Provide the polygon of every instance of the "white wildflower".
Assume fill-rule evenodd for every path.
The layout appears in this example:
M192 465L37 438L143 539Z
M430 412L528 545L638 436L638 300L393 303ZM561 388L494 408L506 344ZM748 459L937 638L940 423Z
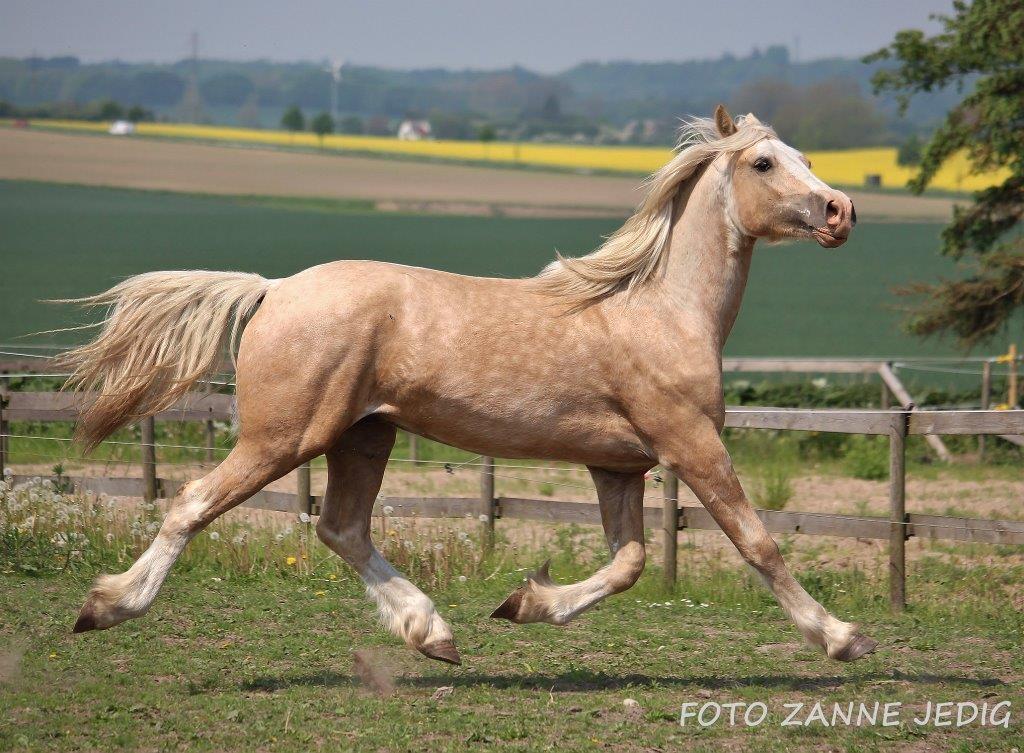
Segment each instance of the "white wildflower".
M382 509L382 513L387 516L393 515L394 511L394 507L390 505L385 505Z
M467 582L467 577L464 575L460 575L458 579L460 583L464 583Z
M218 541L220 539L220 535L219 532L215 531L211 531L209 534L210 539L214 541Z
M489 522L489 518L487 514L481 514L478 516L478 520L483 523L487 523Z
M311 518L309 514L305 512L299 513L299 521L304 524L310 522Z

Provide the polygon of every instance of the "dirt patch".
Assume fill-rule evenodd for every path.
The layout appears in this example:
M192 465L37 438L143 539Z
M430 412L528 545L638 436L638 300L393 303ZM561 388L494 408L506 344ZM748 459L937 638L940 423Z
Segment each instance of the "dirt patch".
M305 153L248 147L244 148L3 128L0 132L0 178L32 180L141 189L218 194L372 200L381 210L544 217L625 216L640 199L640 178L548 172ZM851 195L862 219L947 221L952 211L952 199L853 191Z

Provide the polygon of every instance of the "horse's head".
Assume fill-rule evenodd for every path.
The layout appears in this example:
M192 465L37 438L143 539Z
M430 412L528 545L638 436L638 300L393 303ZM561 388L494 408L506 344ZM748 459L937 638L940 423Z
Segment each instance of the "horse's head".
M763 129L764 137L737 151L720 155L724 169L730 171L732 196L728 201L731 218L741 231L748 236L777 240L792 238L812 238L825 248L837 248L847 240L856 222L856 213L851 199L845 194L828 186L810 171L811 164L802 153L783 142L751 115L734 120L720 104L715 111L715 127L722 138L732 137L741 129L754 128Z

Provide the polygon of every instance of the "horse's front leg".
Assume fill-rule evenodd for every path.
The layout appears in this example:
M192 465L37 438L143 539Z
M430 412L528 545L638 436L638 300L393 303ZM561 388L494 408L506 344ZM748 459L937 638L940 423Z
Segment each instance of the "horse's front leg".
M517 623L545 622L561 626L606 597L630 588L644 570L645 554L643 527L643 502L644 480L643 473L618 473L591 467L590 471L597 489L603 525L613 560L588 579L571 585L556 585L547 573L547 564L528 578L526 583L515 591L494 612L491 617L508 619Z
M674 473L688 485L746 561L758 571L781 605L808 642L823 649L830 658L845 661L855 660L873 651L877 645L875 641L859 633L854 625L838 620L808 594L789 572L776 544L746 498L732 465L731 459L721 440L718 429L710 418L699 419L685 438L674 439L655 444L662 465Z

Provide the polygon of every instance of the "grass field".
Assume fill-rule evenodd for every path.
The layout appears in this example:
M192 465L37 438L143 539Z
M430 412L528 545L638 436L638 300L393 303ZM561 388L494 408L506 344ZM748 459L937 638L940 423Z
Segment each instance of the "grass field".
M96 292L129 275L149 270L200 268L249 270L278 278L321 262L347 258L384 260L478 275L532 276L560 250L566 253L588 252L619 225L620 220L475 217L400 214L369 211L355 203L295 200L244 199L4 181L0 183L0 252L4 261L0 279L0 342L18 342L15 338L77 321L71 309L39 303L39 299L76 296ZM951 273L954 267L936 254L939 225L923 223L863 223L846 246L830 252L809 244L758 248L744 307L726 352L735 355L946 355L956 352L949 343L917 341L901 333L893 285ZM72 341L76 333L63 333L56 341Z
M68 631L92 573L87 568L33 577L15 570L8 555L0 565L0 750L378 751L460 751L481 745L498 750L555 750L1009 751L1022 745L1020 713L1024 700L1020 568L997 555L953 565L936 556L914 567L910 583L913 606L898 618L884 607L884 581L853 568L799 568L799 576L814 595L842 615L855 617L881 644L880 652L852 666L829 662L804 645L757 580L688 549L682 555L682 580L675 594L664 593L652 569L632 591L607 601L568 627L522 626L487 619L488 612L520 581L519 560L489 561L483 571L493 576L434 589L432 595L454 629L465 662L459 669L428 662L398 644L378 627L360 586L334 558L307 576L287 566L251 574L185 557L148 616L110 631L74 636ZM901 703L899 726L783 726L792 704L805 703L797 718L806 721L813 704L848 704ZM929 702L1005 703L1011 703L1009 727L974 724L958 728L915 725ZM679 725L681 703L765 703L769 716L759 727ZM552 567L557 578L572 581L590 572L566 549ZM328 554L316 544L310 563ZM542 555L523 551L523 564ZM580 535L567 529L564 542ZM284 548L270 554L284 561Z

